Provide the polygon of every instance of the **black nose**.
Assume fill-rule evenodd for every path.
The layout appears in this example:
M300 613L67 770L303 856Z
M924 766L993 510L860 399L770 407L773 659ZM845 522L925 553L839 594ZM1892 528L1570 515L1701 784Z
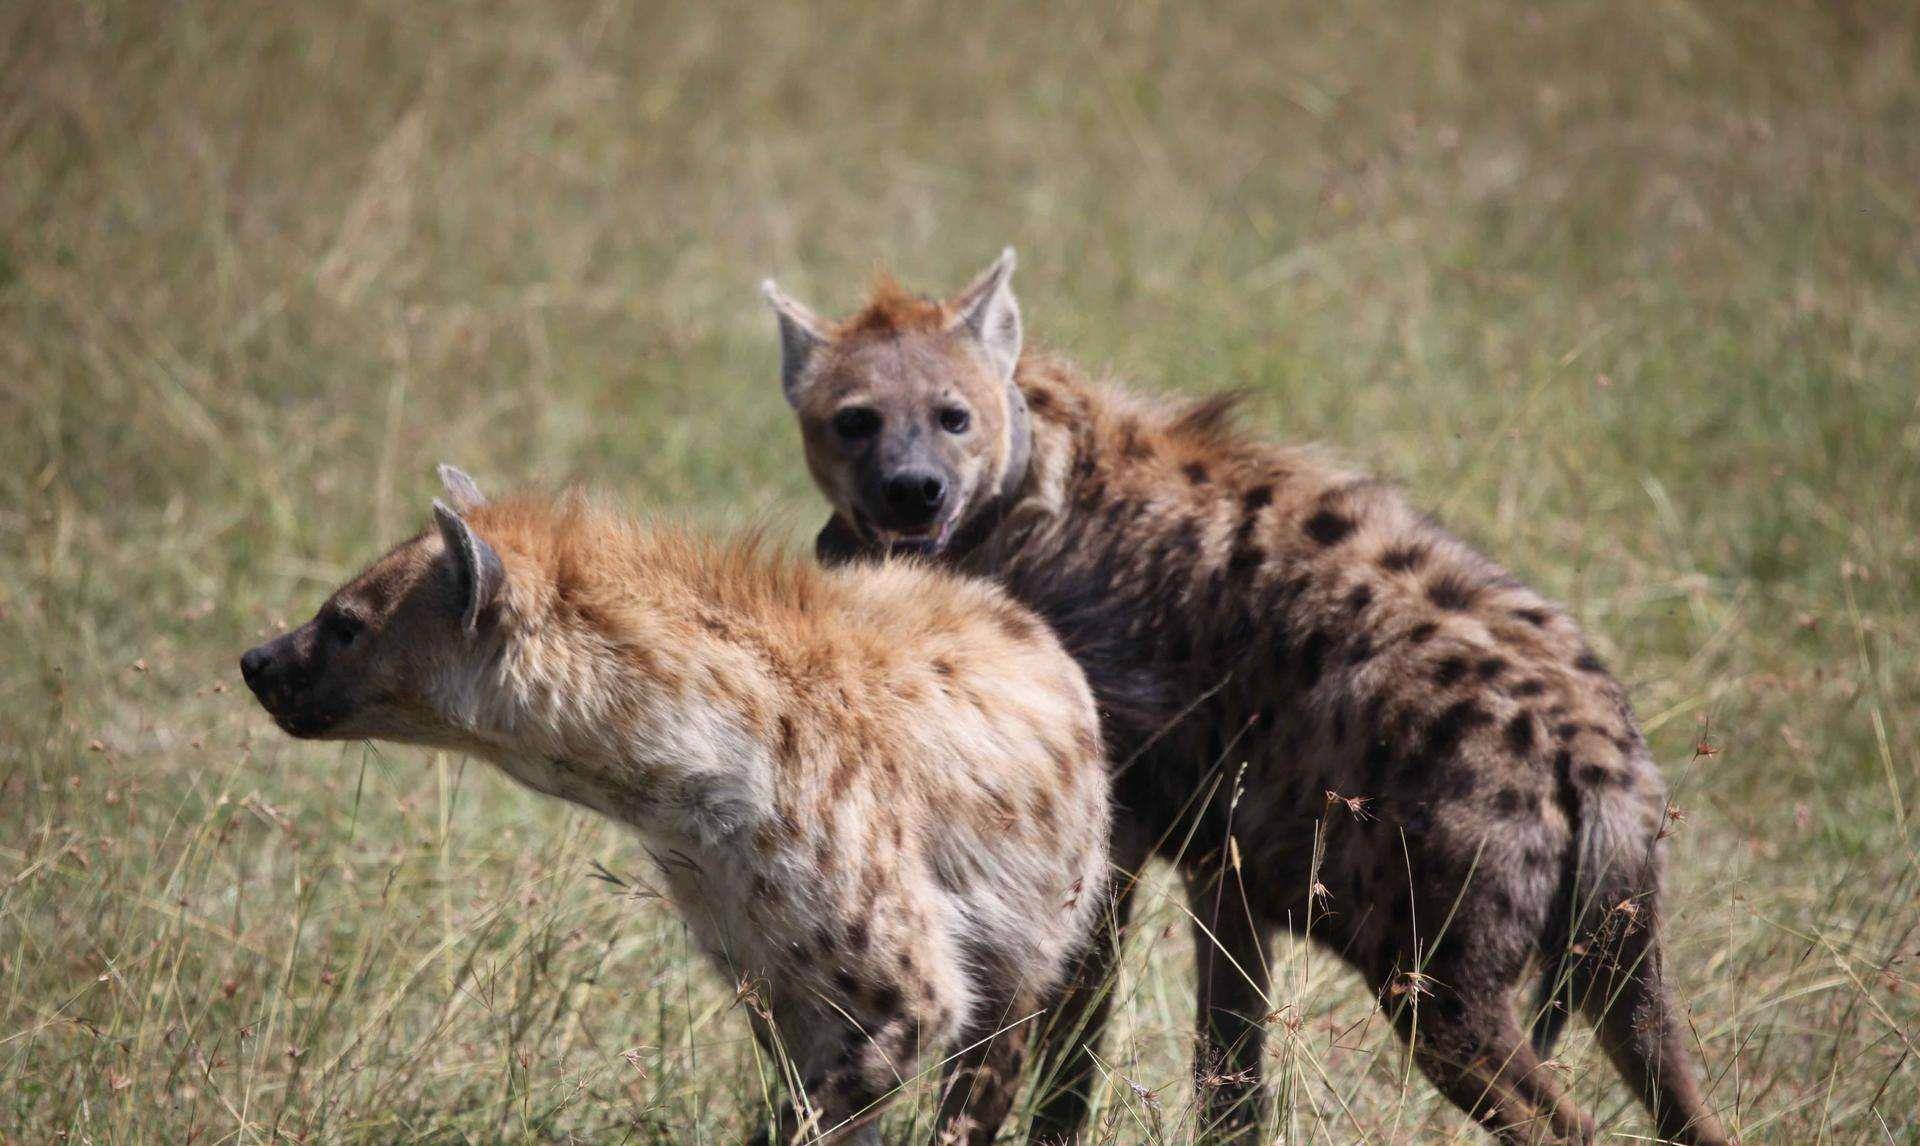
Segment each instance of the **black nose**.
M247 651L240 659L240 666L244 680L251 688L257 688L269 664L271 659L264 646L258 646Z
M888 508L896 521L903 525L919 525L930 521L937 515L943 504L947 485L940 475L924 470L899 471L883 481L882 492Z

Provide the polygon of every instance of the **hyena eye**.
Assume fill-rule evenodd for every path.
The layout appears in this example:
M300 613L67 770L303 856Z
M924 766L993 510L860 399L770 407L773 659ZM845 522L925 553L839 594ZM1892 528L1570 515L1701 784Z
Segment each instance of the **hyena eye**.
M881 420L879 414L872 409L861 407L852 407L838 411L833 418L834 429L842 438L853 440L863 439L872 435L879 429Z
M334 647L343 648L352 644L365 629L364 621L343 612L330 612L322 617L320 626L323 637Z
M970 412L963 407L946 407L939 412L939 421L942 428L948 432L956 435L966 432L970 425Z

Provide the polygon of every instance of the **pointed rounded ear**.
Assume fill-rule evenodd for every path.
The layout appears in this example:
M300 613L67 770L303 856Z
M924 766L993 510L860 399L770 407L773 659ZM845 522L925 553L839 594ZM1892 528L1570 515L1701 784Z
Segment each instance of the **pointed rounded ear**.
M959 316L958 321L981 345L990 361L1006 380L1011 380L1021 352L1022 326L1018 304L1009 284L1016 265L1016 256L1013 247L1006 247L998 259L961 292L950 304Z
M463 513L485 505L487 501L474 480L467 473L448 463L442 463L436 468L449 501L456 510Z
M480 614L494 603L504 586L505 576L504 568L495 550L476 534L460 514L437 498L433 504L433 512L454 572L463 632L470 634L476 632Z
M827 339L827 325L809 309L784 293L770 278L761 283L761 293L777 314L781 345L781 376L783 393L790 405L796 405L805 370L815 352Z

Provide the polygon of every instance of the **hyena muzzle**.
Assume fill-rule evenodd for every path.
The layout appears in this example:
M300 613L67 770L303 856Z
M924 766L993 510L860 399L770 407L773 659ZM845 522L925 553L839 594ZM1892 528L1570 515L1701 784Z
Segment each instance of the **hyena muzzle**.
M1587 1140L1593 1125L1542 1061L1569 1006L1583 1011L1664 1137L1709 1144L1728 1140L1701 1092L1665 987L1657 917L1665 791L1623 694L1566 615L1409 507L1393 489L1305 450L1250 441L1233 428L1230 399L1174 406L1085 381L1062 362L1023 351L1010 252L951 301L912 297L889 282L849 321L827 322L767 285L780 322L783 388L799 419L809 469L835 510L817 545L828 561L907 549L992 577L1051 622L1094 686L1116 770L1116 867L1134 871L1153 852L1175 861L1187 885L1201 967L1197 1077L1208 1087L1212 1132L1233 1134L1257 1123L1262 1030L1274 1010L1268 987L1269 938L1282 929L1327 943L1369 979L1429 1079L1452 1100L1506 1140ZM1058 1050L1062 1084L1035 1124L1036 1137L1072 1135L1085 1118L1085 1058ZM1090 953L1067 1027L1098 1035L1109 948ZM1527 1039L1514 989L1538 981ZM895 505L896 477L924 496L907 517Z
M378 739L441 747L487 759L532 788L594 809L634 827L664 862L661 874L700 946L748 999L755 1032L799 1092L774 1140L875 1141L878 1109L933 1051L951 1052L938 1127L942 1142L988 1142L1012 1105L1029 1027L1073 964L1107 879L1108 781L1095 708L1083 677L1042 622L990 584L921 568L828 571L760 551L636 526L580 498L484 500L464 474L442 467L452 506L435 502L436 525L400 544L331 595L311 621L242 657L244 679L280 728L301 739Z

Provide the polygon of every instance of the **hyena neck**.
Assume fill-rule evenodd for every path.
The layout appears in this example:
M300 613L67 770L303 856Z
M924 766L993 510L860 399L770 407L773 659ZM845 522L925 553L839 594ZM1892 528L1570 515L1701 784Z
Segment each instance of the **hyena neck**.
M1153 457L1172 448L1211 449L1224 462L1238 462L1243 451L1226 424L1229 404L1203 402L1184 409L1092 385L1062 362L1044 359L1022 368L1022 381L1033 415L1031 463L1021 493L990 535L960 558L965 569L1000 581L1014 596L1046 618L1089 678L1117 744L1132 745L1172 724L1217 679L1196 668L1192 636L1218 629L1218 601L1200 590L1205 506L1189 508L1183 521L1163 508L1165 485Z
M970 516L951 544L949 552L957 558L972 552L999 531L1014 506L1024 497L1031 484L1034 430L1030 405L1020 382L1021 372L1028 364L1023 360L1008 387L1008 460L995 493Z
M753 824L756 809L768 804L766 750L746 732L744 715L701 685L702 673L680 674L663 668L664 659L632 655L635 632L611 635L583 622L554 619L501 640L491 655L477 658L463 680L449 681L448 698L462 707L448 715L466 734L470 747L534 790L581 804L640 829L645 835L666 844L712 844ZM671 639L665 618L654 618L659 648ZM703 659L694 652L682 662L697 669Z
M1081 493L1097 435L1090 433L1090 423L1107 415L1102 397L1063 360L1035 353L1021 359L1012 388L1018 404L1011 424L1010 465L999 495L980 512L953 550L955 556L974 566L995 571L1006 557L1034 546L1049 525L1058 525Z

